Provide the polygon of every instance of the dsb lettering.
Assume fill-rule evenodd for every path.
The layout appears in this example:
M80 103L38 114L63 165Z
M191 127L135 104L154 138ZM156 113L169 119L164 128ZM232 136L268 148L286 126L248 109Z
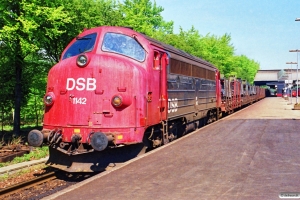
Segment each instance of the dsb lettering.
M69 90L73 90L75 89L79 91L85 90L90 91L92 91L96 89L96 79L94 78L86 78L88 79L83 78L79 78L75 80L74 78L67 78L66 89Z

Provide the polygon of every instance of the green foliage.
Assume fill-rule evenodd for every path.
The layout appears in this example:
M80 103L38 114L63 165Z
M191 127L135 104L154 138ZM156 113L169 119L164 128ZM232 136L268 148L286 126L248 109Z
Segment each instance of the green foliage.
M243 55L237 57L234 53L234 48L231 42L231 35L225 34L220 37L213 35L208 34L205 36L201 36L197 30L193 26L190 30L184 31L181 27L179 34L170 34L165 37L161 37L160 40L177 48L185 51L193 55L201 58L210 62L216 66L220 71L226 77L233 75L246 80L252 83L254 79L256 73L259 68L259 64Z
M23 104L21 112L21 116L22 120L21 125L25 123L25 124L29 124L33 125L38 126L42 123L43 109L44 111L43 97L45 93L46 86L47 76L48 71L52 65L52 63L47 61L47 58L41 59L44 55L35 54L26 58L26 64L31 67L25 68L24 73L26 77L31 77L29 84L29 91L26 97L26 103Z
M162 17L160 13L164 10L161 6L157 6L156 2L152 3L152 1L148 0L125 0L123 4L119 3L119 8L122 13L124 17L122 20L121 25L131 27L135 30L143 33L153 38L157 32L164 33L173 33L173 22L165 22Z
M41 41L46 37L52 38L65 32L65 25L71 21L71 17L64 11L63 6L53 7L49 6L53 2L45 1L36 1L32 0L14 1L10 0L8 1L0 0L1 4L0 11L4 13L3 16L4 17L3 26L2 30L0 30L0 41L3 41L14 52L16 51L16 47L19 45L21 49L21 57L24 58L28 55L32 53L36 53L41 48Z
M55 62L59 62L60 56L63 50L68 44L72 39L85 29L104 25L119 26L122 18L122 14L120 12L117 8L116 2L113 0L65 0L63 1L54 1L58 5L63 6L64 10L67 14L68 18L70 18L70 22L64 24L64 32L58 32L61 34L51 35L46 35L41 42L42 46L45 51L46 55L50 58Z
M235 56L233 62L232 61L233 70L237 72L238 76L239 77L246 80L251 83L253 83L257 70L259 70L259 63L258 63L253 60L248 58L244 55L240 55L242 56Z

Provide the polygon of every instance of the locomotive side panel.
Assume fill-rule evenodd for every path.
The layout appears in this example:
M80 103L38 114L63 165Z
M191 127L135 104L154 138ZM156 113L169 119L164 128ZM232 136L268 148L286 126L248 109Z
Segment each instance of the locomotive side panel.
M184 117L186 118L188 122L196 120L207 117L208 111L216 108L216 80L215 74L216 72L214 68L211 68L200 63L180 57L174 54L171 54L170 62L168 72L168 119L174 119Z

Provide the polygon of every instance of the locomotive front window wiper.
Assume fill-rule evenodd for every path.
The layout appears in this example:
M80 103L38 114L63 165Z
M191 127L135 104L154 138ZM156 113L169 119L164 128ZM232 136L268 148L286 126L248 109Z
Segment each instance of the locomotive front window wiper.
M86 35L81 37L77 36L71 46L67 49L66 50L62 58L63 59L64 59L78 55L82 53L92 51L95 45L95 42L97 37L97 33L92 33L88 35Z
M140 46L144 49L146 53L148 53L141 43L139 41L137 37L137 35L133 35L133 37Z
M93 38L83 37L76 37L76 40L89 40Z

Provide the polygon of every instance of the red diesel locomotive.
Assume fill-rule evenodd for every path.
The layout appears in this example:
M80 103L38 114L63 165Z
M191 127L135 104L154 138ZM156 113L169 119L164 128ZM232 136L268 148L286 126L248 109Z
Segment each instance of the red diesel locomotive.
M231 95L232 81L228 81L228 88L221 84L219 71L210 63L148 37L129 28L104 26L86 30L71 41L62 54L61 59L49 72L46 93L44 98L45 110L42 130L32 130L28 135L28 143L33 146L41 146L44 141L49 144L50 155L48 163L55 167L68 171L95 171L102 170L100 163L104 156L99 153L115 149L120 149L133 144L142 144L150 148L156 147L169 142L205 124L218 119L223 113L229 113L243 104L243 99L239 105L236 96L247 97L234 89ZM243 88L244 83L240 82L233 87ZM254 101L264 96L255 95Z

